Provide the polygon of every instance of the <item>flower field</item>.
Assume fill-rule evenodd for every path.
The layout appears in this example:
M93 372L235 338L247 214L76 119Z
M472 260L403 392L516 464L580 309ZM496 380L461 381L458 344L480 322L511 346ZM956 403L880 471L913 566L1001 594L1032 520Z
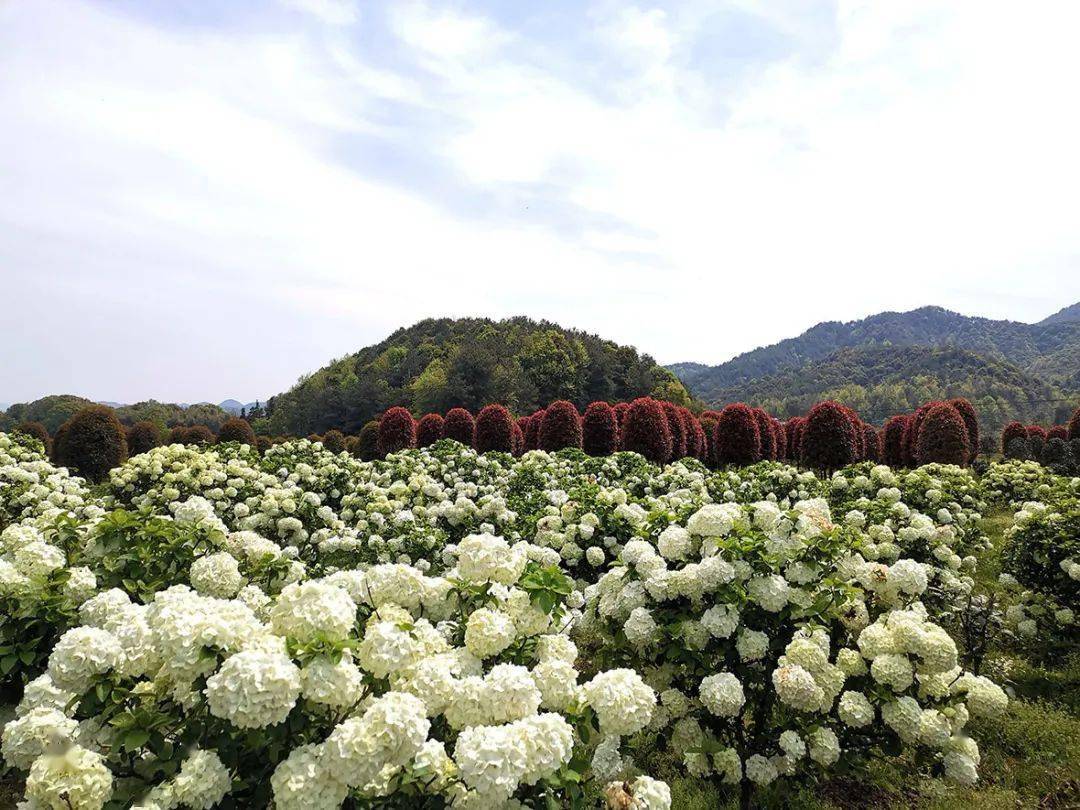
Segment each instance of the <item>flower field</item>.
M580 421L556 415L531 428L485 408L470 429L484 453L446 437L417 449L416 424L388 411L377 437L382 458L370 462L302 438L258 450L248 442L157 446L114 467L94 485L53 464L31 437L0 434L0 688L9 709L1 744L8 780L19 808L482 808L807 806L813 793L878 794L884 768L905 774L904 805L967 800L987 782L986 760L1000 763L997 728L1033 708L1031 670L1066 688L1078 641L1075 611L1080 610L1080 481L1027 458L968 468L970 434L958 409L927 408L927 440L909 450L908 460L956 455L958 464L888 465L889 426L872 440L838 411L808 414L814 428L759 423L751 410L689 421L648 405L621 416L596 408ZM1040 774L1039 790L1068 806L1073 752L1061 777ZM684 426L663 456L652 453L650 425ZM612 436L633 434L636 452L617 451ZM905 453L899 426L893 450Z

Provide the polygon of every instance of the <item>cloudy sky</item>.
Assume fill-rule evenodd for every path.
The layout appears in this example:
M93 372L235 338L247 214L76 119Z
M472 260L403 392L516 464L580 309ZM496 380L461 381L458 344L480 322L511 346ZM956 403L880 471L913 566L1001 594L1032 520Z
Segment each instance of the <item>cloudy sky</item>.
M13 402L61 391L118 401L252 399L284 390L301 374L427 316L528 314L633 344L660 360L713 362L799 332L815 323L934 303L967 313L1034 321L1080 298L1080 106L1075 103L1080 5L1071 3L923 2L685 2L657 5L569 0L468 2L336 0L0 0L0 401Z

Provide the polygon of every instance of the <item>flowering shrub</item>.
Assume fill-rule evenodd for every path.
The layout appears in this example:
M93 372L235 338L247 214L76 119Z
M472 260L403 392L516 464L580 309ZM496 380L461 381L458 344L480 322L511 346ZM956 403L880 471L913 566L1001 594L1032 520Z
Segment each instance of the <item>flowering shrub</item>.
M416 425L414 419L407 409L399 406L388 409L381 417L378 424L378 437L377 446L379 454L383 456L416 446Z
M620 437L621 449L638 453L650 461L660 464L665 464L671 459L673 451L673 443L666 415L661 403L649 397L643 397L634 400L630 405L620 426Z
M762 458L762 441L757 417L750 407L742 403L726 405L717 418L714 440L717 465L736 464L752 464Z
M217 436L217 443L222 444L232 442L236 442L254 446L255 444L255 435L249 423L244 419L235 417L226 420L222 425Z
M1003 552L1003 568L1025 586L1053 596L1070 609L1080 609L1080 511L1080 498L1071 495L1056 503L1028 502L1015 514L1014 525L1007 530L1007 543Z
M595 456L605 456L617 451L619 447L619 424L615 411L607 402L597 401L590 404L585 410L582 421L583 443L583 449L587 454Z
M510 453L513 449L513 421L509 412L503 405L491 404L484 407L477 416L475 426L475 446L478 452L497 451Z
M443 428L443 437L457 441L468 446L472 446L474 442L475 422L469 411L463 408L454 408L447 412Z
M858 449L856 445L856 426L842 407L834 402L828 401L816 404L807 415L801 443L802 460L805 465L817 470L832 471L850 464L858 458Z

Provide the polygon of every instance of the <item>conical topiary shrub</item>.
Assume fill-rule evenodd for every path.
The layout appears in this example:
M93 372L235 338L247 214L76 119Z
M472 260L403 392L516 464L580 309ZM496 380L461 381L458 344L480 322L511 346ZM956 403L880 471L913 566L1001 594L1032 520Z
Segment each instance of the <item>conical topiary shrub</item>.
M444 421L443 432L444 438L452 439L470 447L474 445L475 421L471 413L464 408L458 407L452 409L447 413Z
M444 437L444 419L440 414L432 413L427 413L419 421L417 431L417 446L421 448L428 447L440 440Z
M831 472L853 463L857 458L856 429L846 409L835 401L826 401L817 404L808 412L803 430L801 451L803 464L813 469L826 472Z
M650 397L640 397L629 404L624 422L620 429L620 446L622 450L639 453L648 460L658 464L666 464L672 457L672 441L667 419L663 408L660 402Z
M586 453L593 456L606 456L616 451L619 445L619 429L618 420L614 408L606 402L596 401L589 404L584 413L582 420L583 448Z
M513 449L513 420L508 410L500 404L489 404L482 409L477 416L475 426L475 447L478 452L496 451L510 453Z
M377 445L379 455L384 456L407 449L414 448L416 444L416 424L410 412L402 406L396 406L387 410L379 420Z
M721 410L716 422L714 443L717 465L738 464L752 464L762 459L762 447L759 424L753 409L743 403L734 403L726 406Z
M94 482L103 480L111 469L123 463L127 457L127 449L125 431L111 408L101 405L92 405L84 408L73 415L67 424L67 428L62 439L63 445L61 453L65 463L76 470L78 474Z
M539 444L539 449L551 452L566 448L582 448L582 435L581 418L575 406L569 402L562 399L553 403L546 408L540 427L538 438Z
M962 465L966 464L970 451L968 435L963 418L957 409L948 403L939 402L926 413L919 430L917 445L917 457L919 464L939 463Z

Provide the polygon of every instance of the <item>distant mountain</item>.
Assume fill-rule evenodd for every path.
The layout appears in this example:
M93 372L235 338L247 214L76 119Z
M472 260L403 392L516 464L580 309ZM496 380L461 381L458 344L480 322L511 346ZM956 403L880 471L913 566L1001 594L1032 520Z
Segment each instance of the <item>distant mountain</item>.
M1059 311L1039 322L1039 325L1047 325L1080 321L1080 301Z
M255 401L243 403L235 399L227 399L217 404L217 406L233 415L238 415L242 412L250 412L257 404Z
M210 404L182 405L158 402L153 400L132 404L98 403L73 395L52 395L27 403L12 404L0 412L0 429L13 426L24 421L37 421L42 423L49 432L53 433L76 412L89 405L104 404L114 408L120 421L127 425L144 420L153 421L163 428L178 425L204 424L216 432L230 414L218 406Z
M654 392L676 400L690 401L684 387L671 372L657 365L651 357L591 334L562 327L553 323L517 317L499 321L477 318L424 320L408 328L399 329L381 342L333 362L301 380L293 389L266 402L268 421L256 420L254 426L260 431L303 435L335 427L351 433L392 405L404 405L419 414L429 411L443 412L458 405L474 410L492 402L502 402L516 414L524 414L558 399L567 399L582 407L594 399L619 400Z
M716 392L719 402L745 401L763 407L782 418L805 413L817 400L834 399L854 407L865 420L878 425L891 415L911 411L926 401L963 396L972 401L979 413L985 436L993 441L1005 423L1015 418L1028 423L1051 424L1064 421L1074 404L1059 389L1009 363L985 358L970 351L953 347L903 346L843 347L827 357Z
M821 323L798 336L748 352L718 366L704 367L696 363L682 363L670 367L691 390L693 394L711 403L717 403L755 381L822 360L842 348L920 346L961 348L986 359L1009 364L1043 382L1069 390L1080 390L1080 318L1074 319L1067 313L1080 311L1078 303L1036 325L966 316L937 307L925 307L908 312L884 312L858 321Z

